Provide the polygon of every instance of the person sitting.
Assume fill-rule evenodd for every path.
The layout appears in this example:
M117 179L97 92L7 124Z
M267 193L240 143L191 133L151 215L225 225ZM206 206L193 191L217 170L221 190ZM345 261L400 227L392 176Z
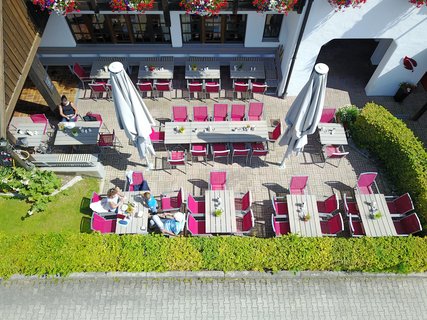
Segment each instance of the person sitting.
M113 212L118 213L118 211L121 205L123 205L123 204L125 200L125 196L121 193L119 188L115 187L108 190L107 195L105 206L105 207L109 212Z
M143 196L144 202L151 211L152 214L157 214L158 210L158 206L157 201L152 194L148 191L147 191L143 193Z
M58 107L59 108L59 112L62 117L62 122L68 122L73 121L73 122L77 120L77 110L74 106L67 98L64 94L61 98L61 102Z
M175 236L179 234L183 230L185 222L185 215L181 212L176 212L173 214L157 214L152 216L152 220L150 222L150 226L157 225L162 233L162 234L171 236ZM174 217L171 219L167 217Z

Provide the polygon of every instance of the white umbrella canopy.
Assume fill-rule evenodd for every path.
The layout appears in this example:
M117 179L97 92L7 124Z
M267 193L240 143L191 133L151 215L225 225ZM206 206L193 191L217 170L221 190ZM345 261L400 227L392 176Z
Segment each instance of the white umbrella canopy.
M315 132L321 117L324 104L325 94L326 89L327 75L329 68L326 64L320 63L315 65L314 69L309 80L298 95L286 115L285 120L287 127L285 132L279 141L280 146L288 145L284 155L280 167L284 168L286 159L290 157L294 153L299 154L308 141L307 136Z
M152 131L152 127L155 126L155 122L137 90L129 77L125 71L121 62L114 62L109 65L114 105L117 117L120 127L124 130L128 139L132 141L138 152L141 159L145 159L149 168L151 167L148 157L148 153L155 156L155 152L150 139L150 135Z

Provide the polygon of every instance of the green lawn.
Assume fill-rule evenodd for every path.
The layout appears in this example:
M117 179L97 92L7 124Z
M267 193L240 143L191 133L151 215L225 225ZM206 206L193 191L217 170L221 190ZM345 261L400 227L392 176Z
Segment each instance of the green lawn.
M36 213L30 217L25 217L30 205L23 200L0 197L0 232L18 234L68 231L75 232L86 232L90 231L90 211L88 207L90 197L93 191L99 190L99 180L91 178L84 178L84 179L65 191L55 196L44 212Z

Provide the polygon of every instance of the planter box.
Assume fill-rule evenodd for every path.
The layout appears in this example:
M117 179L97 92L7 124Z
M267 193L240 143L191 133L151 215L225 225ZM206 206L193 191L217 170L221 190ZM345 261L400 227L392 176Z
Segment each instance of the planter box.
M410 92L407 92L405 89L401 88L400 87L394 96L394 100L397 102L402 102L406 97L410 95Z

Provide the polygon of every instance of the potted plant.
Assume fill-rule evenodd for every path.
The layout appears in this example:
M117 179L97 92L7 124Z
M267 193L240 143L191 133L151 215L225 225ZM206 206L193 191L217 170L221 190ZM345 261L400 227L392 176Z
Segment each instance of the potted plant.
M65 15L74 11L79 11L77 7L76 0L34 0L32 1L34 5L38 5L41 9L41 11L48 10L49 14L54 13L62 15Z
M227 6L227 0L181 0L179 6L184 8L187 14L194 14L198 15L203 16L217 15L221 9Z
M373 214L373 218L376 219L376 220L381 218L382 217L382 213L378 211L377 212Z
M215 209L213 213L215 217L218 217L222 215L223 211L222 209L218 208L219 209Z
M180 134L181 133L184 133L185 129L182 125L179 129Z
M407 82L403 82L401 83L400 83L399 87L395 95L394 96L394 100L397 102L402 102L416 87L415 85Z
M311 219L311 215L309 213L305 213L307 214L304 214L303 219L304 222L306 222L310 220Z
M145 12L145 11L153 8L154 0L111 0L110 2L110 6L112 9L112 11L134 11L136 10L141 12Z
M362 5L360 4L366 3L367 0L328 0L331 6L335 8L335 11L340 11L350 7L356 8L354 7L359 7Z
M282 13L286 15L291 11L292 11L299 0L253 0L252 4L256 7L258 12L264 12L269 11L273 12Z
M72 135L76 137L78 136L79 132L80 131L76 128L72 128L71 131Z
M336 116L337 122L342 123L345 129L349 129L353 125L357 118L360 112L360 110L357 106L353 105L347 105L340 108L336 111Z

